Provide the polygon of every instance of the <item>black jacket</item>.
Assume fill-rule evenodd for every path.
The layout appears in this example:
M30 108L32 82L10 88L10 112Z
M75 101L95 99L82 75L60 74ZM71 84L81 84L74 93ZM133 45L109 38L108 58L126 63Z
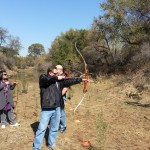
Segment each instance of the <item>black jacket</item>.
M83 81L82 80L81 78L72 78L60 80L58 80L57 76L51 76L43 74L42 74L39 79L40 92L41 102L41 108L54 108L58 107L56 105L56 91L58 96L59 94L60 104L61 108L64 108L64 100L62 98L62 90L64 87L68 87L75 84L78 84ZM58 87L56 87L56 82L58 83Z

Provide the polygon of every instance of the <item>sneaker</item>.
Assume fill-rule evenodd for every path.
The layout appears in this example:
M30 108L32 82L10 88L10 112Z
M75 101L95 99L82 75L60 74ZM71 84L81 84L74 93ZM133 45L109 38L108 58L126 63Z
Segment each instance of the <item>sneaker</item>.
M6 125L2 125L1 128L6 128Z
M62 129L60 129L58 130L62 133L65 133L66 129L66 127Z
M55 146L56 147L48 147L48 149L53 150L61 150L59 148Z
M48 149L52 150L56 150L54 148L50 147L48 147Z
M16 127L21 125L18 123L16 123L9 126Z

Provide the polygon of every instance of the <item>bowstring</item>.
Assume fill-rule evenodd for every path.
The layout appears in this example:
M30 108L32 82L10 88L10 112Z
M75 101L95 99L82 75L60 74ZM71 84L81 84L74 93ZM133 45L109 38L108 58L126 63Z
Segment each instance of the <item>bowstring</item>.
M75 108L74 111L74 115L77 109L80 105L84 99L86 94L87 93L84 93L82 98L78 104Z
M76 45L76 42L75 42L75 47L80 56L79 54L84 62L85 67L87 67L87 64L83 56L82 56L81 52L78 49ZM74 115L77 109L81 104L84 99L85 98L86 92L84 92L82 99L80 101L77 106L75 107L75 109L74 109ZM87 71L86 69L85 71ZM87 69L87 68L86 68Z

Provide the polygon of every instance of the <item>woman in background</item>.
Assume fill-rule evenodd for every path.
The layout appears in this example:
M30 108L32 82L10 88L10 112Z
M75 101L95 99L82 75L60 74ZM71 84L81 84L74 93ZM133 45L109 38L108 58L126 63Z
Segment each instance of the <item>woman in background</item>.
M16 82L12 83L14 84L10 83L10 82L7 77L7 74L5 70L1 70L0 73L0 112L1 124L1 128L5 128L7 123L7 117L10 124L10 126L15 126L15 127L20 125L21 124L17 123L14 117L13 108L14 110L14 104L13 99L11 95L11 91L9 90L13 90L15 88L16 84Z

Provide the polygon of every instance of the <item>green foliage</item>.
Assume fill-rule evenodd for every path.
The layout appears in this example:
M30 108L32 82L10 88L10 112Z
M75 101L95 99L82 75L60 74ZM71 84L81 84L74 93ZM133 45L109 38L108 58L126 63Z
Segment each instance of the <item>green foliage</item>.
M123 0L116 0L112 1L110 0L106 0L101 6L105 12L104 15L94 19L91 30L89 32L88 37L87 35L89 45L86 49L85 57L87 57L88 63L91 69L89 69L93 72L92 68L98 64L100 69L96 68L95 73L104 72L108 73L117 70L118 68L126 70L126 65L130 64L130 66L135 66L139 61L140 59L140 65L145 63L141 58L141 53L147 53L147 49L142 49L143 45L149 45L150 37L150 6L148 0L127 0L129 1ZM135 55L137 61L135 61Z
M13 57L14 56L19 55L19 51L21 48L22 47L21 44L19 37L16 37L10 36L8 40L9 40L9 41L6 47L7 49L6 55L9 57Z
M52 44L51 50L50 48L49 50L49 54L51 57L53 64L61 64L67 68L71 65L75 66L76 63L79 62L79 59L76 52L75 47L75 41L77 44L79 49L82 50L87 45L86 40L87 31L85 30L73 30L71 29L65 33L63 33L58 37L56 38Z
M43 55L41 56L36 58L35 61L35 66L34 67L38 72L43 73L44 72L45 73L48 67L52 65L52 64L50 60L48 60L47 55Z
M36 57L41 55L45 53L45 50L43 45L38 43L34 43L36 44L33 44L28 47L28 52L30 57L31 56Z
M0 52L0 69L3 69L5 64L7 60L6 56L4 55Z
M25 69L27 66L26 58L24 57L16 57L16 66L20 69Z
M8 58L7 59L7 60L5 64L6 65L8 69L12 70L15 65L15 58L10 57Z
M1 52L8 57L14 57L18 55L19 55L19 51L21 48L22 47L21 44L19 37L14 37L10 35L11 36L6 37L8 36L5 36L5 40L4 37L1 37L3 40L1 40L0 47L0 52ZM6 39L7 40L7 44L6 44L2 46L3 43L6 43Z
M147 40L147 36L149 35L150 31L149 32L150 26L149 18L150 20L150 8L149 1L147 0L127 0L129 1L123 0L117 0L111 1L109 0L105 3L101 5L104 10L106 10L106 14L103 17L107 19L108 19L109 23L111 23L113 28L113 34L111 31L110 35L114 34L117 38L118 40L127 44L138 45Z
M93 20L92 26L90 30L75 30L71 29L57 37L55 39L52 44L48 54L45 54L45 50L43 45L38 43L33 44L29 46L28 50L29 56L22 58L15 58L19 53L21 46L20 41L18 37L13 37L8 35L8 31L5 29L0 27L0 51L2 56L0 56L1 62L0 66L7 66L11 69L15 65L14 61L19 68L24 68L28 66L34 66L37 70L42 71L50 64L54 65L59 64L63 65L67 69L71 71L71 72L76 70L82 72L84 68L83 61L77 52L75 48L75 43L77 43L77 47L80 51L84 57L88 65L88 69L90 73L94 74L95 76L100 73L111 73L119 70L124 72L128 69L131 70L135 70L150 60L149 49L150 51L150 7L149 0L107 0L99 6L104 10L104 15L98 17Z
M8 31L5 29L1 27L0 28L0 58L1 56L0 61L0 66L1 68L5 68L6 66L8 67L6 68L13 69L14 65L15 67L16 62L16 58L19 54L19 50L21 49L21 43L19 37L13 37L12 35L8 35Z
M25 62L28 67L33 67L35 64L35 58L34 60L32 56L26 56L24 59Z
M0 28L0 48L5 42L6 44L6 40L8 36L8 31L5 29L1 27Z

